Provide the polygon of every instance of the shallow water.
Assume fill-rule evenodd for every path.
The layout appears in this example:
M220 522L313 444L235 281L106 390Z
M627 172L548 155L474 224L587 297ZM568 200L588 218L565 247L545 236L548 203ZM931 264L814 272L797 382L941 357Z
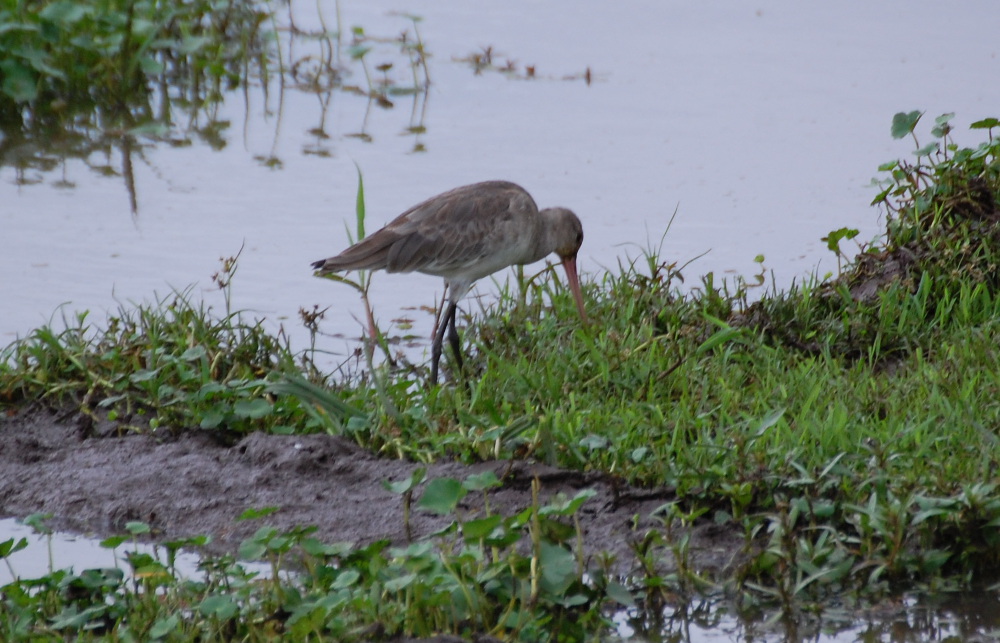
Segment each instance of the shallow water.
M113 550L101 546L100 540L76 534L56 531L50 535L44 535L12 518L0 519L0 541L25 538L29 543L26 548L10 555L0 567L0 586L6 585L16 578L25 579L39 578L55 570L71 568L78 573L86 569L115 568L128 569L126 555L130 552L138 552L156 556L161 563L166 563L165 550L147 544L128 542ZM181 551L177 554L176 565L180 573L189 577L199 576L198 565L200 559L196 554Z
M776 618L748 618L731 614L724 605L710 603L694 604L687 609L670 609L660 623L639 628L624 612L615 618L621 640L636 643L659 641L675 643L755 642L812 643L912 643L936 641L992 641L1000 637L1000 598L995 590L974 594L947 595L935 600L906 595L878 609L860 613L831 613L818 618L807 618L800 622L785 622ZM9 557L9 566L0 564L0 587L12 581L11 568L20 579L40 578L53 570L72 568L76 574L91 568L128 568L124 553L136 551L157 555L165 563L164 551L147 545L123 544L114 551L101 547L97 539L56 531L49 538L12 519L2 519L0 523L0 540L25 538L30 542L27 548ZM177 557L177 568L180 574L190 578L200 578L198 555L181 551ZM270 572L267 564L241 563L246 569L266 576Z
M622 618L620 631L627 641L661 641L675 643L720 643L724 641L744 643L882 643L984 642L997 640L1000 635L1000 613L996 591L976 594L962 594L935 600L913 596L903 596L879 608L855 612L829 613L819 617L806 617L798 621L784 621L776 615L754 619L732 615L718 605L708 603L666 613L658 631L647 633L647 637L630 637L631 629Z

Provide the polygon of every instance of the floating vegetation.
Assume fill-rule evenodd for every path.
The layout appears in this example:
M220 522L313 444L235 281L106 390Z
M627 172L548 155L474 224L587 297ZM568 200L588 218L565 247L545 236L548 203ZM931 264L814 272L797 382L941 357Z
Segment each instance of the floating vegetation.
M513 78L534 79L543 77L538 73L536 64L523 65L523 69L516 60L495 52L493 46L486 46L463 57L458 57L454 60L467 64L472 68L475 75L480 75L486 72L497 72ZM583 72L561 76L560 80L583 80L588 86L594 81L594 75L589 65Z

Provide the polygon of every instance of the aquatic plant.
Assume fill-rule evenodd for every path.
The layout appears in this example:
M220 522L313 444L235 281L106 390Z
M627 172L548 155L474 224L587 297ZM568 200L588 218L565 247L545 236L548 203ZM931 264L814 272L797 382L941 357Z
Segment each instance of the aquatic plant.
M47 575L32 579L17 579L2 588L0 635L6 641L36 640L46 636L93 640L218 640L223 639L264 640L279 636L295 640L334 639L341 641L369 640L375 628L385 637L423 637L444 633L468 636L482 634L527 641L582 640L592 633L611 630L612 608L634 605L630 593L619 583L600 575L585 576L580 552L574 547L583 535L569 523L590 496L588 492L542 504L536 492L532 504L513 516L491 513L487 505L482 515L458 515L457 500L468 491L482 492L498 481L472 475L464 481L447 478L432 479L423 484L420 506L454 520L434 536L405 546L392 546L385 540L359 546L346 543L325 543L315 537L315 526L279 530L264 524L238 547L243 561L266 561L271 574L253 571L230 555L204 558L196 578L188 578L176 566L177 551L204 546L211 538L204 536L175 540L163 545L166 555L129 552L124 557L127 567L75 571L51 569ZM133 521L127 525L128 534L105 539L101 545L113 551L150 534L149 525ZM8 557L25 546L24 539L0 542L0 556L10 565ZM263 522L275 508L249 509L239 519ZM45 530L44 518L37 515L32 523ZM531 544L522 553L519 543Z
M129 192L133 214L137 211L132 163L151 141L183 145L199 138L216 149L225 146L229 122L218 117L221 102L260 82L266 101L273 83L316 94L328 106L333 92L360 93L384 108L392 107L391 96L413 95L415 102L428 86L428 52L417 29L418 16L404 16L412 28L391 39L368 34L360 27L353 28L350 44L342 36L338 6L338 24L328 30L319 11L322 30L310 33L296 27L292 7L250 0L165 3L152 0L57 0L41 3L18 0L0 8L0 163L16 168L18 183L40 182L39 176L73 158L88 161L93 154L122 159L119 168L107 163L96 168L103 174L122 176ZM318 142L306 153L325 155L324 108L319 125L310 128ZM282 45L294 39L307 41L305 52L286 57ZM423 128L416 101L409 125L417 139ZM364 90L351 79L357 62L370 80ZM378 55L379 81L369 76L366 59ZM269 167L279 167L282 160L265 154L259 160ZM395 67L409 70L405 75L388 72Z
M225 90L239 83L244 74L243 66L248 59L263 52L262 26L268 14L255 2L220 3L200 2L169 4L148 1L92 0L81 2L60 0L46 3L15 2L0 9L0 22L5 26L0 35L0 120L6 128L59 130L73 124L80 114L94 111L105 128L132 127L153 119L170 122L171 89L182 86L191 91L183 97L192 102L217 100ZM159 93L159 105L153 106Z

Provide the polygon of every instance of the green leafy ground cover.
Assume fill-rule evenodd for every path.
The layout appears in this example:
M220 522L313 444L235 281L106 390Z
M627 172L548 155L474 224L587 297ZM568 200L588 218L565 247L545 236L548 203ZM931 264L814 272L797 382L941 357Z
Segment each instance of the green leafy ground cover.
M114 634L123 639L265 638L278 631L348 640L441 632L485 632L534 640L574 640L607 627L610 605L652 606L700 592L735 597L745 606L772 604L794 613L829 602L873 598L916 585L941 590L992 582L1000 566L1000 496L996 474L1000 455L1000 302L997 267L1000 256L1000 147L993 118L972 125L988 137L975 148L960 148L950 140L950 114L936 119L930 145L921 146L915 135L919 112L896 116L893 135L915 137L916 156L884 165L876 202L882 207L888 230L831 280L808 278L784 291L773 289L751 305L745 284L718 284L708 274L694 290L681 291L679 267L653 252L590 280L584 287L591 324L580 325L567 294L549 270L519 281L472 321L464 338L472 365L448 385L424 387L424 366L387 361L358 378L335 378L315 368L315 347L295 355L284 340L228 310L220 317L180 293L148 305L122 308L107 325L94 326L82 312L63 331L44 326L4 350L0 365L0 406L13 409L34 400L109 415L126 430L170 432L196 427L239 435L250 431L338 433L382 455L425 461L438 459L537 458L565 468L606 472L634 485L669 489L663 530L649 534L637 552L648 564L643 578L609 579L574 556L573 507L528 509L516 516L493 516L402 551L381 543L356 550L318 543L306 528L292 533L262 532L247 551L274 560L276 571L293 558L304 572L265 580L249 578L231 561L211 562L207 581L180 581L168 567L131 582L115 572L72 576L62 572L5 587L0 625L10 637ZM745 562L728 578L711 578L684 564L686 544L670 526L712 521L745 534ZM450 494L477 490L477 482L433 482L441 511L450 511ZM670 576L659 573L656 558L670 555L679 563ZM840 229L828 237L832 251L855 234ZM215 279L225 289L237 267L230 261Z

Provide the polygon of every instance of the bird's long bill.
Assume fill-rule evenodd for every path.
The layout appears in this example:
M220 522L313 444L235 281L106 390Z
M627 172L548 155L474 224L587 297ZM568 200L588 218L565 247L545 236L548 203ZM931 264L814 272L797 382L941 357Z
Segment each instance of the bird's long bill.
M568 284L576 302L580 316L584 323L588 323L589 320L584 307L581 289L578 276L576 264L576 257L564 257L562 263L567 275Z

